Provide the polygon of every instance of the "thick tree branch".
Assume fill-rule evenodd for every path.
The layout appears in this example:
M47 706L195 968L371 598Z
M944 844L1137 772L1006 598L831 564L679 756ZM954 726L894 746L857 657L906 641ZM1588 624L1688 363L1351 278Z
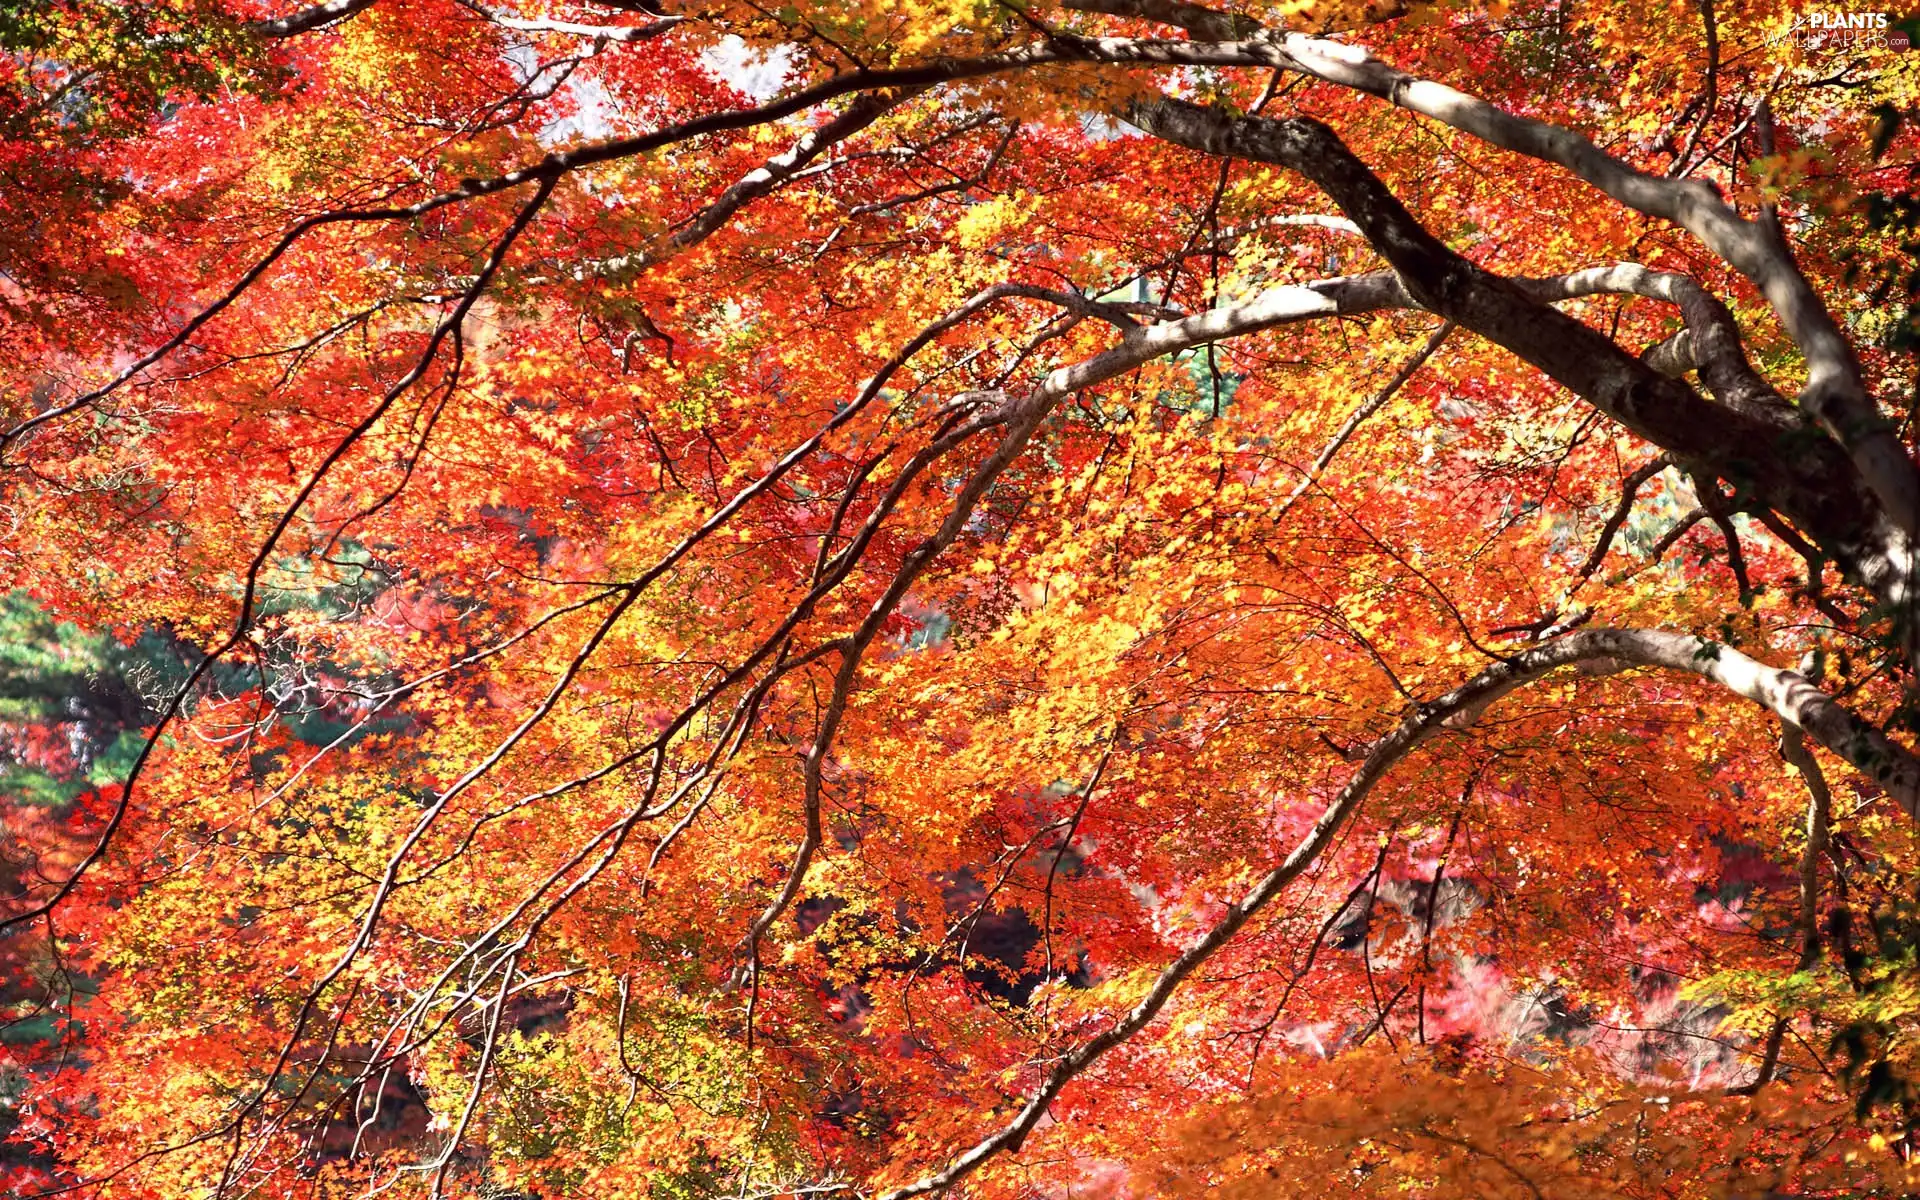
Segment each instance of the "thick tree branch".
M1605 153L1583 136L1561 127L1514 115L1443 84L1412 76L1374 58L1364 47L1297 34L1268 32L1238 41L1174 42L1103 38L1077 40L1071 50L1097 60L1197 65L1258 65L1291 70L1375 96L1469 134L1496 147L1563 166L1622 205L1680 226L1757 285L1806 359L1810 376L1797 401L1844 449L1905 540L1920 537L1920 472L1867 392L1852 346L1782 244L1757 223L1744 220L1709 183L1649 175Z
M1538 300L1553 301L1597 294L1630 294L1667 301L1678 308L1686 324L1685 357L1674 362L1699 371L1703 383L1721 404L1761 421L1787 428L1800 423L1794 408L1750 365L1738 326L1726 305L1689 277L1675 273L1655 271L1636 263L1619 263L1537 281L1520 281L1522 289Z
M1187 0L1062 0L1062 8L1132 18L1179 27L1201 41L1227 41L1260 37L1265 31L1263 25L1252 17L1219 11ZM1310 28L1322 34L1384 21L1407 13L1405 0L1371 0L1358 11L1333 7L1331 19L1303 20L1315 16L1313 7L1302 6L1290 15L1296 28Z
M1788 516L1887 601L1904 605L1911 591L1906 535L1891 526L1844 451L1814 429L1790 427L1705 400L1684 383L1664 375L1588 326L1535 299L1532 288L1496 276L1457 254L1431 235L1329 128L1309 118L1281 120L1237 115L1169 98L1133 102L1127 118L1152 135L1202 151L1288 167L1318 184L1392 266L1414 301L1518 355L1638 435L1660 446L1691 470L1727 479L1741 496L1754 496ZM1746 385L1738 366L1723 359L1714 368L1733 394ZM1683 295L1685 289L1624 273L1617 283ZM1712 314L1701 312L1704 338L1717 339Z
M324 0L326 1L277 19L261 21L249 26L250 31L261 37L280 38L295 36L346 20L371 7L377 0Z
M1182 28L1198 39L1208 41L1231 41L1252 37L1261 32L1263 26L1257 19L1238 14L1224 13L1184 0L1063 0L1063 7L1072 10L1135 18Z

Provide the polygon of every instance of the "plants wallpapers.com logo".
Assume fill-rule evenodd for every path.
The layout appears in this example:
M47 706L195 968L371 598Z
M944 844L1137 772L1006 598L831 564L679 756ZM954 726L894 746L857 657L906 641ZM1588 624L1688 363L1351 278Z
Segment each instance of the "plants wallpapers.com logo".
M1910 50L1914 44L1913 19L1900 19L1885 11L1818 10L1797 15L1792 26L1782 37L1808 50Z

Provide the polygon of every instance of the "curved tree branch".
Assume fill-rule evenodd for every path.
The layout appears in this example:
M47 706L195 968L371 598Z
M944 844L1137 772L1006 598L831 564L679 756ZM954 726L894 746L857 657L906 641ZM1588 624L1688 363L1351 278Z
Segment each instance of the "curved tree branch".
M1765 707L1868 775L1912 814L1920 809L1920 761L1795 672L1766 666L1725 645L1696 637L1651 630L1603 628L1576 632L1490 667L1434 702L1414 706L1395 729L1373 744L1363 761L1294 850L1264 876L1197 941L1164 968L1144 998L1103 1031L1057 1059L1012 1120L950 1161L946 1167L884 1194L880 1200L898 1200L947 1190L1001 1151L1016 1151L1065 1086L1103 1056L1148 1026L1186 980L1326 850L1375 785L1400 762L1443 728L1466 729L1497 699L1562 667L1583 667L1594 673L1636 667L1656 667L1697 675Z

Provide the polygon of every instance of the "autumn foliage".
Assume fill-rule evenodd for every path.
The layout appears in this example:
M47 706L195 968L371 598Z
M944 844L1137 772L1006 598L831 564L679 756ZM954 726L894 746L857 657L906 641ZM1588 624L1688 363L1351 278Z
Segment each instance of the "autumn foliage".
M0 787L0 1182L15 1196L915 1197L1679 1197L1909 1194L1920 1099L1920 758L1920 472L1915 466L1920 59L1897 20L1879 39L1822 40L1785 0L1189 4L1173 0L331 0L0 3Z

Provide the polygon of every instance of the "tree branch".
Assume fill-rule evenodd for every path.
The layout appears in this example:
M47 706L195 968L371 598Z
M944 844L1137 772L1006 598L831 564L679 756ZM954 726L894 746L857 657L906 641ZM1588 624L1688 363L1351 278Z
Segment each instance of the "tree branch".
M1920 807L1920 761L1837 703L1797 673L1765 666L1732 648L1697 637L1650 630L1598 629L1575 632L1486 669L1467 683L1428 704L1416 705L1393 731L1374 743L1360 766L1291 853L1264 876L1197 941L1162 970L1144 998L1103 1031L1057 1059L1012 1120L934 1172L884 1194L881 1200L898 1200L947 1190L1003 1150L1016 1151L1065 1086L1107 1053L1147 1027L1190 975L1224 946L1244 925L1324 852L1367 795L1386 773L1442 728L1467 728L1494 702L1519 687L1566 666L1613 669L1629 666L1658 667L1697 675L1763 705L1866 773L1896 798L1911 815Z
M664 34L684 22L687 18L679 16L664 17L642 26L606 26L554 20L534 20L508 17L486 12L487 19L499 26L519 32L536 33L556 33L620 43L635 43L652 39Z
M1263 30L1261 23L1252 17L1221 12L1184 0L1063 0L1062 7L1072 10L1135 18L1178 27L1203 41L1231 41L1254 36Z
M1675 273L1654 271L1637 263L1619 263L1540 280L1517 281L1524 292L1545 302L1596 294L1630 294L1667 301L1678 308L1686 324L1685 354L1676 347L1672 365L1699 370L1702 381L1721 404L1759 420L1788 429L1802 420L1790 404L1752 368L1737 323L1728 307L1691 278Z
M1198 150L1288 167L1318 184L1392 266L1414 302L1473 331L1518 355L1635 433L1668 451L1687 469L1730 480L1739 494L1754 496L1788 516L1889 603L1904 606L1910 600L1912 565L1906 535L1893 525L1841 446L1809 429L1783 428L1778 422L1708 401L1586 325L1533 298L1529 286L1496 276L1451 250L1431 235L1329 128L1309 118L1239 117L1220 109L1164 98L1133 101L1126 118L1153 136ZM1626 270L1613 284L1653 289L1681 297L1686 289ZM1721 358L1715 369L1737 390L1739 367ZM1711 314L1697 311L1704 338L1718 337ZM1609 282L1604 274L1588 279L1588 287Z
M1452 321L1443 321L1418 351L1405 362L1381 388L1359 405L1335 433L1303 475L1301 482L1277 507L1270 519L1277 523L1319 479L1322 473L1362 423L1391 399L1433 355L1456 328Z
M1819 960L1822 949L1819 930L1819 861L1826 853L1830 834L1831 794L1819 763L1806 746L1804 733L1792 723L1782 721L1779 750L1784 761L1799 775L1808 793L1805 842L1798 867L1799 895L1798 923L1802 943L1795 970L1806 971ZM1773 1080L1790 1021L1786 1015L1777 1016L1764 1043L1761 1065L1754 1080L1744 1086L1729 1089L1730 1094L1753 1095Z
M1666 455L1660 455L1639 467L1622 481L1620 498L1615 509L1603 526L1601 533L1588 557L1576 573L1576 581L1585 581L1602 565L1614 539L1629 517L1640 487L1671 464Z
M1810 376L1797 401L1842 447L1906 541L1920 537L1920 473L1868 393L1850 343L1783 246L1756 223L1743 219L1709 183L1648 175L1602 151L1587 138L1559 126L1513 114L1440 83L1415 77L1376 59L1362 47L1298 34L1268 32L1241 41L1126 43L1128 39L1087 39L1081 47L1091 58L1199 65L1260 65L1291 70L1375 96L1469 134L1493 146L1563 166L1619 203L1687 230L1759 288L1806 359Z
M268 38L281 38L294 36L344 21L371 7L377 0L325 0L306 9L295 12L285 17L257 22L247 28L256 35Z

